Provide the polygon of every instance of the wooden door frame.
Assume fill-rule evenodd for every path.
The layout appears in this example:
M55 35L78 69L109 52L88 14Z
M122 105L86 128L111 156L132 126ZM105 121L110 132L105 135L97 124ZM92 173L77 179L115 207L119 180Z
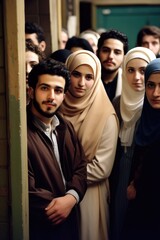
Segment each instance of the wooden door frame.
M4 47L5 45L4 54L5 52L6 86L7 106L8 130L9 160L9 180L10 184L9 188L10 198L10 208L11 216L10 214L11 237L12 240L29 240L28 207L28 176L27 159L26 114L26 91L25 56L25 34L24 27L25 23L24 12L24 1L14 0L8 1L3 0L4 10L3 12L4 16Z

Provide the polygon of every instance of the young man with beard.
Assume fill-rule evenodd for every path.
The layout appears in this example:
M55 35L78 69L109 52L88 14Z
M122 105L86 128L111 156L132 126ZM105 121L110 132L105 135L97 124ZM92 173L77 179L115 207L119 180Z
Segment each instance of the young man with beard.
M29 82L29 91L31 99L30 103L27 107L27 124L28 146L28 167L29 189L29 211L30 233L30 240L48 240L55 239L79 240L79 225L78 204L82 199L86 190L86 160L81 146L76 136L72 125L60 116L57 111L63 101L66 91L69 85L70 77L69 72L63 63L56 62L51 58L34 66L29 75L28 84Z
M106 92L107 93L110 100L112 101L114 97L115 97L121 94L122 83L121 74L122 74L121 65L123 61L124 55L127 53L128 49L128 39L126 35L116 30L112 29L102 33L98 41L98 44L97 55L101 63L102 69L102 79Z

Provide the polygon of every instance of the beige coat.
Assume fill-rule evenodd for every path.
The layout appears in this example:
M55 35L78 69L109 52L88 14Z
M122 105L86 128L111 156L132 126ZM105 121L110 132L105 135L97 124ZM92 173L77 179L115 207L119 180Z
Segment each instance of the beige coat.
M108 234L109 228L109 187L108 178L110 175L114 161L118 134L117 121L115 115L111 115L108 119L106 123L100 143L96 154L92 162L89 162L87 166L87 177L89 184L85 195L80 205L81 211L81 226L82 232L81 240L109 240ZM99 216L99 218L96 217Z

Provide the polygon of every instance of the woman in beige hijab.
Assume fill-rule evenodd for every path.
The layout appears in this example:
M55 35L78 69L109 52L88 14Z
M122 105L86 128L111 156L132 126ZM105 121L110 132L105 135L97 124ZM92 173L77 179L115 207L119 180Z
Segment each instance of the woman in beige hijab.
M117 147L116 158L110 180L111 192L111 236L111 240L122 240L121 236L127 208L128 204L127 196L126 191L129 181L130 172L132 161L133 154L135 143L135 134L139 121L141 114L144 98L145 85L144 82L144 75L146 67L152 60L156 58L155 54L149 49L142 47L135 47L128 51L124 59L122 66L122 90L121 95L113 101L113 105L114 105L121 124L120 123L120 128L119 139Z
M108 240L109 222L109 212L108 208L109 200L109 191L108 178L111 172L115 156L118 133L118 121L113 107L105 92L101 79L101 65L96 55L89 51L83 50L79 50L69 56L66 62L66 64L71 73L71 84L69 90L66 94L62 107L60 110L63 114L65 118L69 120L73 125L81 142L85 152L88 163L87 166L87 171L88 189L80 205L81 215L81 240Z

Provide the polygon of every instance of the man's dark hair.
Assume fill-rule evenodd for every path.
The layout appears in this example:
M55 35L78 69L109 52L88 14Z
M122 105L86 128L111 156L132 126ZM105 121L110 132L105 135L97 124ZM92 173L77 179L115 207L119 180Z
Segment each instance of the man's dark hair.
M25 25L25 34L33 34L33 33L37 34L37 39L39 43L43 41L45 41L45 37L44 32L41 26L40 27L37 23L31 22L26 22Z
M66 44L65 49L71 50L72 47L79 47L85 50L87 50L93 52L93 49L87 40L79 37L74 36L70 38L69 38Z
M39 63L34 66L29 74L28 82L29 86L35 89L38 82L39 75L40 76L44 74L55 75L63 77L65 80L65 87L64 91L65 93L68 89L70 82L70 73L68 69L67 68L64 63L62 63L50 58L47 59Z
M25 40L26 46L25 44L25 49L26 53L28 51L30 51L38 55L39 61L41 61L45 59L46 58L45 53L38 47L40 46L35 45L31 39L27 39Z
M141 29L140 30L137 35L137 39L136 46L142 46L142 41L144 36L149 35L154 36L154 37L159 39L160 41L160 28L156 26L150 26L152 25L148 26L150 25L146 26L145 26Z
M124 54L126 54L128 50L128 39L127 35L115 29L110 29L112 30L107 30L107 31L102 33L100 36L99 40L98 41L98 48L97 52L98 54L101 48L104 43L105 40L108 39L113 38L111 39L116 39L122 42L123 44Z
M49 57L57 61L59 61L65 63L70 54L72 54L72 52L70 50L66 49L59 49L51 53Z

